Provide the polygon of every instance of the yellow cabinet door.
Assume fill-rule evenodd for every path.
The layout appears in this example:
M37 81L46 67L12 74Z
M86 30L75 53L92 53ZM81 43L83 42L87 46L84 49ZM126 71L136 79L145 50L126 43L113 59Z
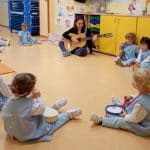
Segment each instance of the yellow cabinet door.
M115 55L116 51L115 49L116 47L116 17L114 16L101 16L100 32L101 34L108 33L112 33L113 35L113 37L109 38L100 38L100 51L104 52L105 53Z
M116 24L117 22L117 29L116 33L117 31L116 40L116 55L118 55L119 51L120 44L124 42L125 40L125 36L126 34L131 32L136 34L136 33L137 17L132 17L120 16L122 17L117 17Z
M150 37L150 17L138 17L137 28L137 33L138 41L140 41L140 40L143 36L147 36Z

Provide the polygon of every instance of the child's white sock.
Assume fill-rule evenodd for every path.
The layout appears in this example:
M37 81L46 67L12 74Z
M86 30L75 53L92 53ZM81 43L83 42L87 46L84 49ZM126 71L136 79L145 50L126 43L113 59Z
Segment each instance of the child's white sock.
M77 108L73 108L75 109L71 109L65 112L69 115L70 120L71 119L81 115L82 113L81 109Z
M102 117L96 114L97 113L92 113L90 119L90 121L96 124L98 124L102 122Z
M67 104L67 100L64 98L62 98L58 100L53 104L52 103L51 107L57 110L58 110L62 107Z

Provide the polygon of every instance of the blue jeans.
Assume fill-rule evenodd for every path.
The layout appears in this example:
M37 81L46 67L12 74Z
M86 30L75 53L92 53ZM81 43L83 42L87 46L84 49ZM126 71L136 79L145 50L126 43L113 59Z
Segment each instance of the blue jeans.
M51 125L53 126L50 132L51 135L53 133L62 126L69 121L69 117L67 113L62 113L58 115L58 120Z
M120 117L114 117L106 118L108 117L103 117L102 120L102 126L114 128L116 128L120 129L118 128L131 131L130 128L130 127L126 121L125 122L124 118Z
M87 49L85 48L78 48L70 52L73 54L76 54L78 56L83 57L87 55L88 55ZM64 42L65 41L60 41L59 44L59 46L62 52L68 51L65 49Z

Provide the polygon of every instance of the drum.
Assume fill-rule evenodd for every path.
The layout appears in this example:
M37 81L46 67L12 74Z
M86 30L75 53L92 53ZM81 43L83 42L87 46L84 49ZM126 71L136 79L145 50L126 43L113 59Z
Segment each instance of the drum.
M44 116L45 122L49 123L56 122L58 117L58 113L59 115L58 111L50 107L46 107L44 114Z
M120 115L122 112L122 107L117 105L107 105L105 108L107 118L108 117L112 117L116 116L116 117Z

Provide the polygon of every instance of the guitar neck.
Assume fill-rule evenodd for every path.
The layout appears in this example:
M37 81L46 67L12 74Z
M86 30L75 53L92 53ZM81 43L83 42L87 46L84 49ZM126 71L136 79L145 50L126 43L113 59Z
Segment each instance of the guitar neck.
M92 37L85 37L87 38L82 38L81 41L85 41L92 40ZM103 36L104 35L99 35L101 34L97 35L97 38L99 38Z

